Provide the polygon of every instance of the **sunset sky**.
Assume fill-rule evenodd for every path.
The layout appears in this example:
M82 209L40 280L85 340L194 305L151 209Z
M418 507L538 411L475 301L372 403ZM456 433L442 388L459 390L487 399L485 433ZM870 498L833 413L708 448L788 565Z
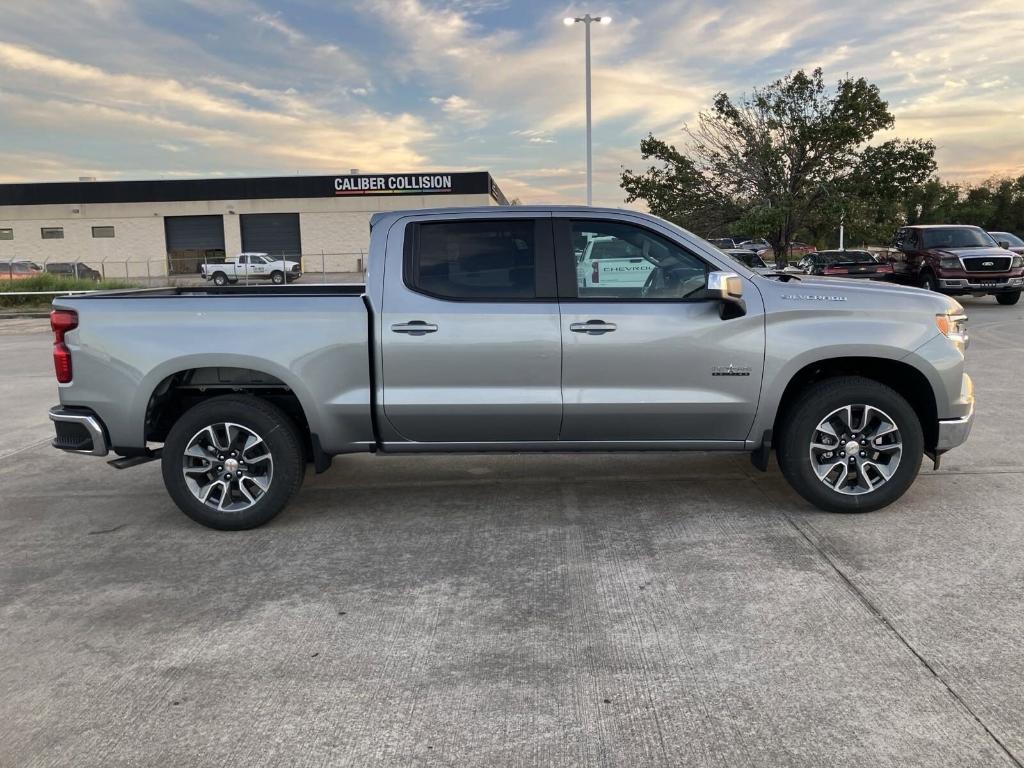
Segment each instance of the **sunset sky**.
M490 169L507 195L529 202L581 202L583 195L583 28L563 26L562 17L587 12L612 15L613 24L594 28L595 204L621 205L620 167L641 168L638 143L647 132L680 143L682 126L721 89L738 95L796 68L822 66L829 82L849 73L876 82L896 117L895 135L935 139L940 176L953 181L1024 173L1024 8L1019 0L864 0L855 4L820 0L713 2L610 2L586 6L506 0L367 0L363 2L227 0L132 2L125 0L0 0L0 182L65 180L87 175L103 179L315 173Z

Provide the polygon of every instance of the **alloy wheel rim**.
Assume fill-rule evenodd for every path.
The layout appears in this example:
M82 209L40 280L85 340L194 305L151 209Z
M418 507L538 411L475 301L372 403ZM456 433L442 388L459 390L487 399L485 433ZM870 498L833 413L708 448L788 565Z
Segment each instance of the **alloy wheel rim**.
M892 478L899 466L903 450L902 439L896 422L884 411L874 406L863 404L849 404L834 410L821 420L813 432L809 448L811 467L818 479L829 489L845 495L860 495L878 490Z
M273 459L268 446L260 435L250 428L236 423L224 422L207 426L197 432L186 445L183 457L183 475L187 486L195 498L205 505L219 512L239 512L249 509L261 500L269 490L273 479Z

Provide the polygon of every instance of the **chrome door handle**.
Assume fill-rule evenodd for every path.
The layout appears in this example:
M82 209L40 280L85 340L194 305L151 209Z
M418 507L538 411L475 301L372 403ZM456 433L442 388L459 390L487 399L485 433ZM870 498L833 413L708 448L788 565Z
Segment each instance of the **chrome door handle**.
M610 323L606 323L601 320L591 320L584 323L571 323L570 328L571 332L584 333L591 335L599 335L617 330L617 325Z
M405 323L399 323L391 325L391 330L396 333L401 333L418 336L436 332L438 328L437 324L428 323L424 321L416 320Z

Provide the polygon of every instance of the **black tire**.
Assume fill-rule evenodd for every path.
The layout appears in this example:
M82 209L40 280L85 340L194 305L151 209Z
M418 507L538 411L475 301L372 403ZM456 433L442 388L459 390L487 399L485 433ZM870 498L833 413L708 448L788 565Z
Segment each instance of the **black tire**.
M937 292L939 289L939 284L933 272L926 271L921 274L919 283L920 287L926 290Z
M889 505L902 496L914 481L920 469L924 447L923 431L918 415L907 401L893 389L873 380L855 376L828 379L811 385L800 393L794 406L784 415L776 447L782 473L795 491L816 507L831 512L869 512ZM812 465L811 445L821 421L834 411L850 404L864 405L879 409L890 417L898 428L903 448L899 462L891 477L876 488L856 495L843 493L830 487L818 477Z
M1021 296L1021 291L1015 291L1017 292L1000 293L996 295L997 302L1001 305L1008 306L1017 304Z
M228 281L226 274L222 272L216 272L213 276L213 281L215 285L220 286L225 286Z
M245 530L263 525L281 512L301 486L305 470L304 454L298 431L289 417L273 404L249 395L225 395L206 400L184 413L170 429L162 451L162 473L166 489L179 508L193 520L208 527L220 530ZM227 422L237 424L256 433L265 443L272 460L273 473L268 487L252 506L240 511L218 511L195 496L184 478L185 451L192 439L208 426Z
M283 284L285 280L285 276L283 272L279 271L274 271L271 275L271 280L273 284Z

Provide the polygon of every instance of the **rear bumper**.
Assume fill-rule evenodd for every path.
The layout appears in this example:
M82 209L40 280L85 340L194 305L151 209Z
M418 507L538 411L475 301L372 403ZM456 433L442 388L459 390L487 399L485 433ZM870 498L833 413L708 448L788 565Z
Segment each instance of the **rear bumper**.
M959 418L939 420L937 438L935 449L936 454L943 453L962 444L967 440L973 425L975 414L975 401L973 391L973 382L968 375L964 373L961 400L969 405L967 414Z
M56 436L51 444L55 448L69 452L97 456L106 456L109 452L109 446L103 424L96 415L87 409L73 409L62 406L55 406L49 410L49 418L55 424Z

